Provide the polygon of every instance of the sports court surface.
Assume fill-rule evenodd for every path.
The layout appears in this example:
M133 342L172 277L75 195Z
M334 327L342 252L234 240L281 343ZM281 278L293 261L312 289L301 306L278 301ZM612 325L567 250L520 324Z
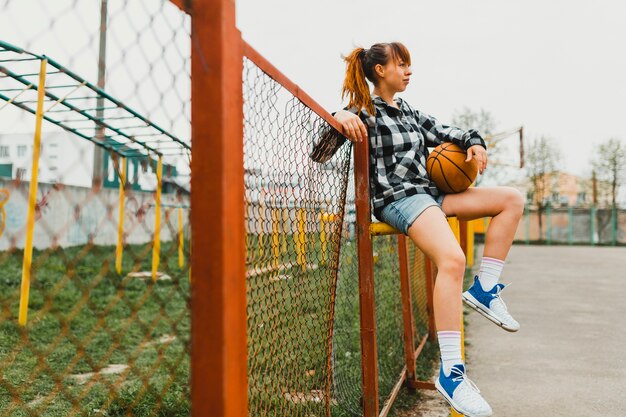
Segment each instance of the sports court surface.
M623 264L626 248L604 247L529 246L517 245L512 248L504 272L504 283L513 282L512 286L504 291L508 309L522 325L520 332L510 334L501 330L476 313L470 313L466 336L470 378L474 380L492 407L495 416L519 417L524 416L592 416L624 415L626 411L626 398L623 394L626 384L626 362L624 358L626 313L626 271Z

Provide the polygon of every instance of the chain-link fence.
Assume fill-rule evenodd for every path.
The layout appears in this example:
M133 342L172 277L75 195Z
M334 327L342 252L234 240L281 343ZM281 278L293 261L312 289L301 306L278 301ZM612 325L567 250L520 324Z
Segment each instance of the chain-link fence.
M166 0L4 0L0 5L0 262L0 416L106 415L173 416L190 414L190 156L191 17ZM350 172L351 146L339 146L335 128L249 58L244 59L243 85L246 255L249 415L262 416L360 415L363 411L360 340L358 258L356 253L353 176ZM387 401L405 365L397 237L374 238L376 320L380 403ZM409 268L416 335L426 334L428 316L423 256L410 245ZM320 143L330 144L328 149L314 146Z
M187 415L189 411L189 266L190 56L190 18L169 2L153 1L6 0L0 4L0 209L1 216L0 263L3 272L0 281L0 415L14 416L115 415Z
M602 208L554 208L546 207L540 212L536 209L526 209L524 217L518 227L515 238L516 242L529 243L566 244L589 245L626 245L626 210L622 209Z
M244 147L246 186L246 229L248 300L248 346L250 415L325 415L346 416L363 415L363 404L358 263L356 232L354 174L350 169L350 145L338 146L332 138L334 130L278 81L282 77L272 70L271 76L255 64L256 55L244 62L244 104L245 124ZM374 261L379 398L381 405L387 401L405 366L402 305L399 271L398 242L396 236L382 236L374 239ZM424 256L411 243L409 256L410 286L412 290L416 334L423 337L428 326L428 318ZM415 337L413 349L423 340Z
M311 157L314 144L320 142L320 136L331 129L326 122L250 61L246 59L244 69L244 152L247 242L249 397L250 416L286 415L294 416L325 415L330 404L331 376L332 323L335 312L335 290L339 257L340 236L348 177L347 172L350 154L348 146L341 148L330 161L323 164L314 161Z

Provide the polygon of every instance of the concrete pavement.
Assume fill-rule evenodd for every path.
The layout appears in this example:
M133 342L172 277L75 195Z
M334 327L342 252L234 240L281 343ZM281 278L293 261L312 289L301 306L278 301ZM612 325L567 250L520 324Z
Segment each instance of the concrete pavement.
M559 416L601 417L626 415L626 248L562 246L531 246L517 245L512 248L503 273L503 283L514 283L503 291L503 296L509 310L522 326L518 333L508 333L475 312L469 313L466 337L467 348L468 376L474 380L498 417Z

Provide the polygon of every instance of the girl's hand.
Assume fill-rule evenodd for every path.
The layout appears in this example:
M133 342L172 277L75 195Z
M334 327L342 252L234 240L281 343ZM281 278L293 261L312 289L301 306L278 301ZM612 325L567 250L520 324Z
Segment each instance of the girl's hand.
M367 129L364 124L357 115L348 111L340 110L335 113L334 117L342 126L343 130L341 133L348 138L351 142L360 142L367 139Z
M472 158L475 158L478 164L478 169L481 176L487 166L488 159L486 149L480 145L474 145L467 149L467 155L466 162L470 162Z

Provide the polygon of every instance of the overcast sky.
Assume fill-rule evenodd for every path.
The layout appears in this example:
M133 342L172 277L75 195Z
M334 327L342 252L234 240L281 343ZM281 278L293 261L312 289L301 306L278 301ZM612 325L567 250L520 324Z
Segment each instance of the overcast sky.
M238 26L247 41L297 84L330 111L340 106L340 92L345 67L340 55L349 53L355 46L369 47L372 43L398 40L406 44L412 55L413 78L408 88L402 95L412 106L449 123L453 113L467 106L474 110L484 109L490 112L498 123L498 130L507 130L522 125L528 138L544 135L552 137L561 149L561 169L580 175L590 174L589 158L597 144L611 137L626 140L626 128L622 120L626 117L626 2L603 0L588 1L576 0L424 0L420 1L324 0L307 1L291 0L237 0Z

